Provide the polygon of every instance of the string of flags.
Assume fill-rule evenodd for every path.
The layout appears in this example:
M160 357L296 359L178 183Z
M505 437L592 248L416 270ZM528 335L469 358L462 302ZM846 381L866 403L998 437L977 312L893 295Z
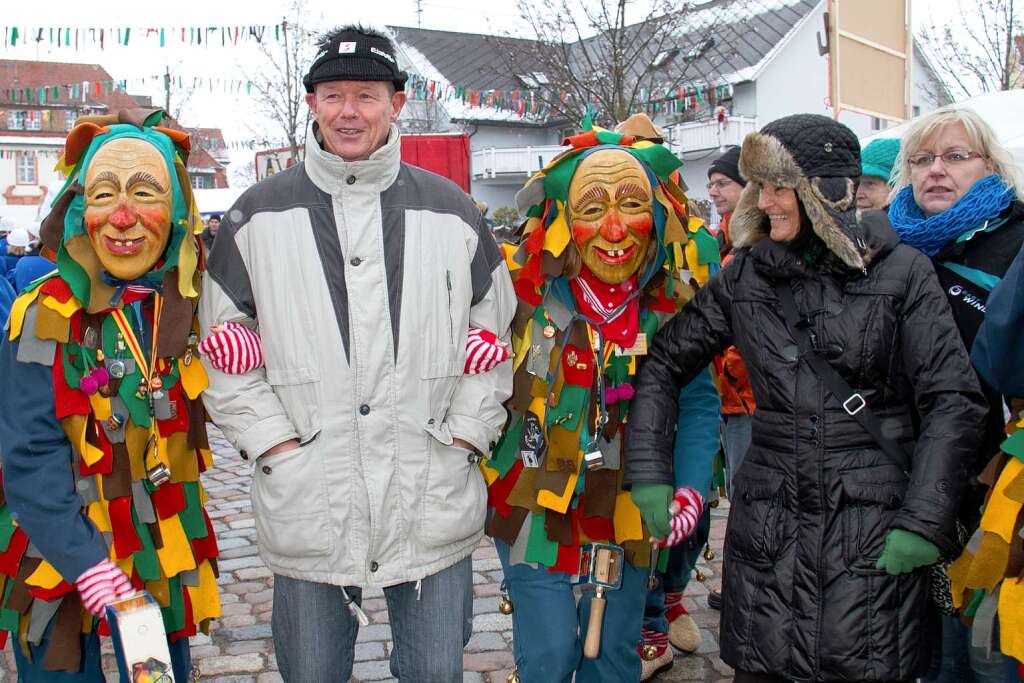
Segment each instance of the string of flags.
M209 47L231 47L249 43L262 43L266 41L282 42L289 30L298 30L305 36L305 31L284 21L276 24L266 25L148 27L30 27L4 26L2 45L13 47L32 44L45 45L51 48L76 50L90 48L104 49L143 42L161 47L186 45Z

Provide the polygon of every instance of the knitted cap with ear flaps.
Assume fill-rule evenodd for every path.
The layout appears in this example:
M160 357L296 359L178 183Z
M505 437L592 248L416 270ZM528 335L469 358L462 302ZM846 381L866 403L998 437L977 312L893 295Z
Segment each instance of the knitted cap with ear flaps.
M860 145L854 133L847 127L825 116L809 114L799 114L778 119L745 138L740 153L739 170L748 181L730 221L730 232L736 247L750 246L770 232L767 215L757 207L761 182L794 189L814 230L829 250L851 268L863 270L865 266L856 220L855 196L860 170Z

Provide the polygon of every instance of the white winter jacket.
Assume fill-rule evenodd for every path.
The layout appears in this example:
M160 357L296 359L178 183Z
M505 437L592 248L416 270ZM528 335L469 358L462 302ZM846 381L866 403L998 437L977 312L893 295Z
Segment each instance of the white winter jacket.
M255 460L252 496L261 558L272 571L291 577L340 585L385 586L430 576L468 556L482 535L487 490L472 453L451 445L454 436L467 440L483 453L490 451L507 417L502 404L512 389L510 361L483 375L463 375L468 326L490 329L507 341L516 299L502 255L470 197L450 181L400 161L398 128L392 126L387 144L365 161L347 162L321 149L312 130L307 136L305 161L254 186L242 195L224 219L208 264L200 315L204 335L216 322L238 321L258 329L265 348L266 368L244 375L225 375L208 366L210 389L203 395L210 415L244 457L255 458L275 445L296 437L304 444L296 450Z

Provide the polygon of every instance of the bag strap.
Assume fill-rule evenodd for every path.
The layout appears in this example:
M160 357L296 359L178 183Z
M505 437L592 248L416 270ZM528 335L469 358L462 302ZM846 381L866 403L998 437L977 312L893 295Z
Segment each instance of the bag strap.
M895 441L884 435L879 419L868 407L862 394L853 390L842 376L819 352L811 321L799 314L789 280L775 282L774 287L780 301L786 324L796 340L802 358L805 359L824 384L829 393L842 405L843 409L859 423L872 437L884 453L908 476L910 457L906 450Z

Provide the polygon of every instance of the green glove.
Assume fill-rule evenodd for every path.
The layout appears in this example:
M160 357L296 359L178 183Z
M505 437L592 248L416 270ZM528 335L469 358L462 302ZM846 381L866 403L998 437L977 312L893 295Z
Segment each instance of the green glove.
M657 539L663 539L670 532L670 519L669 508L672 498L673 490L671 485L643 483L645 484L633 484L631 492L632 501L639 509L643 520L652 536Z
M908 573L918 568L933 564L938 561L940 554L938 547L918 534L897 528L891 530L887 536L884 549L875 566L891 575L899 575Z

